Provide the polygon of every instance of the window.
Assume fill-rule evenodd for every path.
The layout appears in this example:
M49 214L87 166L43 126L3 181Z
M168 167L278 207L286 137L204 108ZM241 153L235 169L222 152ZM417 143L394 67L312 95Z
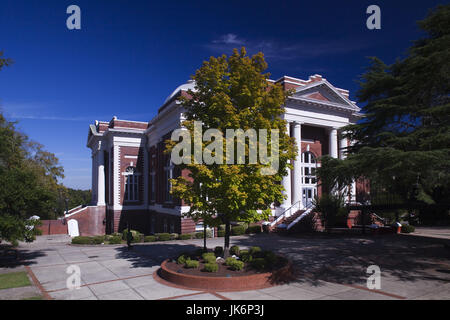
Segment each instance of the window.
M167 202L172 202L172 196L170 192L171 190L171 186L170 179L174 178L173 177L173 170L174 166L170 158L167 162L167 164L164 168L165 174L166 188L165 192L166 196L165 198Z
M136 169L137 168L129 166L123 174L125 179L125 189L124 200L127 201L138 201L139 199L139 175L136 171Z
M153 168L152 167L152 171L150 173L150 189L151 187L150 196L150 201L155 201L156 199L156 185L155 172Z
M167 218L164 218L163 223L163 232L166 233L168 232L168 227Z
M317 182L316 175L316 171L317 163L316 158L313 153L312 153L308 151L303 153L302 154L302 183L305 185L315 185Z

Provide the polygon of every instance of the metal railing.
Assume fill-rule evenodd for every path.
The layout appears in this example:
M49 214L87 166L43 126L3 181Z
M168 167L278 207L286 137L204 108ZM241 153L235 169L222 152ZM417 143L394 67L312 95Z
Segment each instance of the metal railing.
M293 204L279 215L276 220L275 220L269 225L272 227L274 226L283 219L291 216L301 209L301 199Z
M313 210L314 209L314 205L311 203L309 203L305 208L306 210L298 217L287 226L287 230L289 230L291 228L305 217L310 214Z

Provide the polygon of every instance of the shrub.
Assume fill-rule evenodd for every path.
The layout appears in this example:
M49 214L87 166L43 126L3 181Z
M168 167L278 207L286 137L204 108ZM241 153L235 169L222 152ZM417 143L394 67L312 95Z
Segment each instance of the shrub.
M273 252L269 251L264 251L263 254L264 254L264 258L266 262L266 266L270 268L274 267L277 262L277 257Z
M202 254L202 258L205 259L209 256L211 256L215 258L215 254L212 252L205 252L203 253Z
M224 224L222 224L218 226L218 231L221 230L225 231L225 229L226 225Z
M234 245L230 247L229 251L231 255L239 255L240 248L238 247L240 246Z
M247 234L257 234L261 233L262 229L261 231L261 226L259 225L252 225L254 226L249 226L247 230L246 231Z
M195 234L195 238L198 239L203 239L203 232L196 232Z
M169 233L159 233L157 234L156 234L158 241L167 241L171 240L171 237Z
M219 237L224 237L225 235L225 230L218 230L217 235Z
M170 236L170 240L175 240L179 239L179 235L176 233L171 233Z
M153 242L157 241L157 240L156 236L149 235L151 236L145 236L144 238L144 242Z
M192 239L192 235L190 234L181 234L179 237L180 240L185 240Z
M231 228L231 235L238 236L236 235L241 235L245 234L245 226L235 226Z
M145 237L144 234L138 233L137 232L136 236L133 237L132 243L140 243L145 241Z
M121 235L109 237L108 243L111 244L121 244L122 240L122 236Z
M251 262L252 258L252 257L248 250L244 250L240 251L240 257L243 262Z
M185 262L185 267L188 268L198 268L199 266L199 261L195 260L187 259Z
M133 237L133 239L134 239L138 238L140 234L139 231L134 230L130 230ZM122 239L126 241L127 239L128 229L124 229L122 233Z
M256 254L262 252L261 248L257 246L252 246L254 247L251 247L249 251L251 255L255 255Z
M104 243L105 239L105 236L100 236L101 235L97 236L94 236L92 240L93 242L93 244L100 244Z
M219 246L217 246L216 248L215 246L214 253L217 258L218 257L223 255L223 247Z
M217 272L219 268L219 265L217 263L213 262L211 263L206 263L204 266L204 267L203 271L210 272Z
M229 264L227 265L229 266L231 270L239 271L243 269L244 265L244 262L242 261L238 261L240 260L232 259L235 261L233 261Z
M401 229L401 233L410 233L415 231L415 227L411 225L403 224L405 225L402 225Z
M205 262L206 263L215 263L216 261L216 257L214 253L210 252L206 253L204 253L202 254L202 258Z
M184 254L180 255L177 259L177 264L183 265L185 264L187 259L185 255L186 254Z
M93 244L93 239L92 237L84 236L78 236L73 238L72 239L72 244Z
M266 260L263 258L255 258L257 259L253 259L251 263L251 267L257 270L264 270L266 267Z

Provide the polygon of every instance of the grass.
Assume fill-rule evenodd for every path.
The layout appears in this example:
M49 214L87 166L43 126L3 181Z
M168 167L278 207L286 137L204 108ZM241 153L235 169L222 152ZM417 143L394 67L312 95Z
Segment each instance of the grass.
M43 297L41 296L32 296L34 297L30 297L21 299L22 300L43 300Z
M26 272L15 272L13 273L0 274L0 289L4 289L20 287L28 286L32 285L28 277Z

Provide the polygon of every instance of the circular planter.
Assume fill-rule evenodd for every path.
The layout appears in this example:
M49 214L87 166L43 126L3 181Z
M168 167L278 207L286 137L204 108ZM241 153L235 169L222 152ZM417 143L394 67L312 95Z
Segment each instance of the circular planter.
M159 271L159 275L162 279L179 286L195 289L222 291L235 291L254 290L274 286L271 280L273 275L272 272L254 274L250 275L223 277L199 276L180 273L169 269L167 266L168 259L163 262Z

